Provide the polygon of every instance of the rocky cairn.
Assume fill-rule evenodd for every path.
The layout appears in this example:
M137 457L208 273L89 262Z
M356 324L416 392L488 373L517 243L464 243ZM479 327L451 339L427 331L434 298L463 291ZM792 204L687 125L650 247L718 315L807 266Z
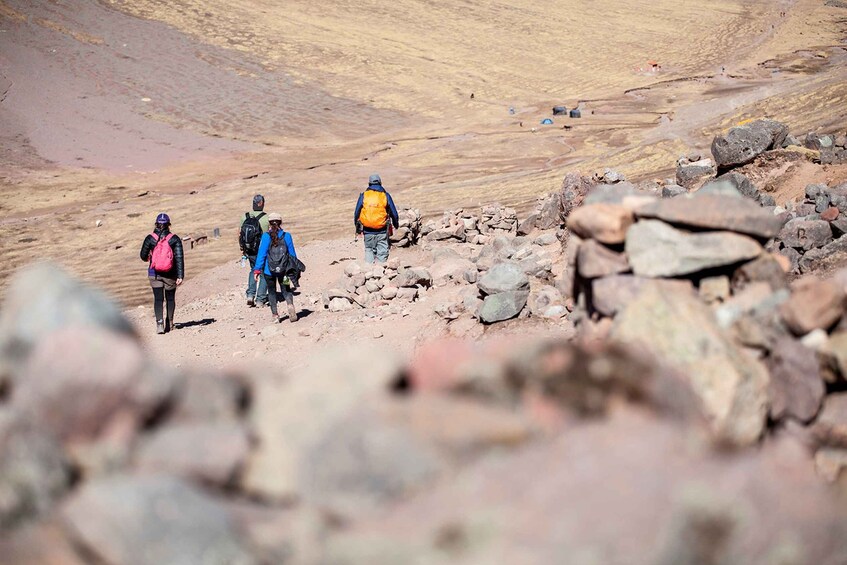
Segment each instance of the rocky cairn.
M480 245L487 243L494 236L504 234L514 234L517 228L517 213L513 208L503 207L496 204L483 207L478 214L464 209L445 211L440 221L430 221L425 223L422 232L427 241L439 241L452 240Z
M422 220L420 211L416 209L408 208L398 211L399 218L398 229L393 232L389 239L392 246L401 247L408 247L417 244L422 231Z
M350 262L345 266L344 277L338 286L323 293L322 299L324 308L334 312L342 312L358 308L383 306L393 301L404 302L413 302L418 298L419 292L432 285L432 277L427 269L422 267L402 266L398 258L390 258L385 265L375 264L362 265L357 262Z

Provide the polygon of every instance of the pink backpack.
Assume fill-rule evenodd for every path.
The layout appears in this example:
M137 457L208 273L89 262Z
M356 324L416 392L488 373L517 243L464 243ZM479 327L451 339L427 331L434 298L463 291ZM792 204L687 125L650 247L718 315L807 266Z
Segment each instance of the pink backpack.
M172 269L174 256L169 241L173 234L169 233L162 240L154 233L150 233L157 242L150 256L150 268L158 272L168 272Z

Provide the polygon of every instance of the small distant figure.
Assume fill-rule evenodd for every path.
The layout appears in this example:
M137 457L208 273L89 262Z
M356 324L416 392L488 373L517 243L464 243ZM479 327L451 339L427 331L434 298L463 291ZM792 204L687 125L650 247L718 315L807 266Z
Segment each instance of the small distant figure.
M269 228L268 216L264 212L265 199L261 194L257 194L253 197L252 206L252 211L244 213L239 233L239 243L243 258L249 261L250 268L246 293L246 300L249 307L268 304L268 294L265 278L260 278L257 283L253 273L262 236Z
M721 69L721 75L725 75L725 66L722 66Z
M356 228L356 238L364 234L365 259L366 263L386 263L389 253L389 231L391 227L397 230L399 223L399 217L391 195L383 188L381 179L378 174L372 174L369 178L367 189L359 195L354 214L354 220Z
M147 235L143 241L140 253L141 260L148 262L148 276L154 298L154 313L156 321L156 334L164 334L174 328L175 302L175 295L177 286L181 285L184 278L184 258L182 241L180 237L170 232L171 221L167 213L161 213L156 217L153 232ZM164 302L167 302L167 317L164 316Z
M297 257L292 238L290 234L281 228L282 216L276 212L268 215L269 227L268 231L262 235L253 273L256 283L263 276L267 286L269 302L273 321L278 323L282 320L278 314L277 304L278 302L277 287L287 305L289 322L297 322L298 318L293 299L293 291L299 286L299 274L302 265Z
M474 93L471 93L470 95L470 99L474 99L475 97Z
M523 123L521 120L519 123L519 127L523 127Z
M510 115L514 115L515 113L515 108L513 107L509 107L509 111L508 109Z

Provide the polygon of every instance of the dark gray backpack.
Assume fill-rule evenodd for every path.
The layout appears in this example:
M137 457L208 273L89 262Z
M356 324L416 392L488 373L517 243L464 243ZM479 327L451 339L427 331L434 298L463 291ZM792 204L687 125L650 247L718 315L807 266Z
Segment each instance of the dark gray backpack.
M272 275L284 275L288 272L290 264L290 257L287 246L284 240L284 233L280 231L280 236L276 246L271 245L268 251L268 268Z

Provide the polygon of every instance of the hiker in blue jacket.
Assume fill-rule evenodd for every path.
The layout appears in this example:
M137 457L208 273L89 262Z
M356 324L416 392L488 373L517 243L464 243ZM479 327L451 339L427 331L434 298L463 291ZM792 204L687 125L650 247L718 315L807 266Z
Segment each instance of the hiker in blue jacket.
M260 276L264 276L267 285L270 308L274 322L281 321L277 307L278 298L277 293L277 283L279 283L280 292L287 305L290 322L296 322L298 318L293 300L293 291L296 287L297 276L293 276L298 263L295 249L291 235L281 228L281 214L271 212L268 216L269 227L268 231L262 235L254 267L254 277L257 282Z
M391 226L397 230L399 223L399 216L391 195L383 188L381 179L378 174L372 174L369 179L368 188L359 195L354 212L354 221L356 229L356 239L360 234L364 234L365 258L366 263L374 263L375 259L378 263L385 263L388 258L390 246L389 238L391 234Z

